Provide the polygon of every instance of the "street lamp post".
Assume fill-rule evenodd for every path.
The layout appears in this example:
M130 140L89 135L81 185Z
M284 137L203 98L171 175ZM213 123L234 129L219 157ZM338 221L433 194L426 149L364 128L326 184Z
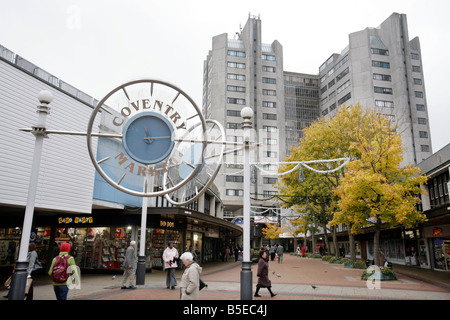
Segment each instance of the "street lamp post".
M25 291L27 283L27 271L28 265L27 256L33 218L38 179L44 138L47 137L45 128L47 113L48 115L50 109L49 105L53 99L51 92L44 90L38 93L38 99L40 103L37 107L37 111L39 115L37 126L32 127L32 132L35 136L35 144L29 185L28 190L28 195L24 219L18 260L15 267L15 271L13 275L9 296L9 300L23 300L25 295Z
M249 164L250 153L249 149L250 143L250 130L252 127L252 123L251 119L253 116L253 111L250 107L246 107L241 110L241 117L244 119L242 124L244 139L244 166L243 171L244 180L243 209L244 218L243 221L243 258L241 274L241 300L252 300L252 276L250 254L250 162Z
M136 272L136 285L145 285L146 260L145 253L146 235L147 215L148 201L148 197L143 197L142 202L141 230L140 237L140 247ZM144 182L144 192L153 191L154 185L154 178L151 174L150 168L148 165L146 172Z

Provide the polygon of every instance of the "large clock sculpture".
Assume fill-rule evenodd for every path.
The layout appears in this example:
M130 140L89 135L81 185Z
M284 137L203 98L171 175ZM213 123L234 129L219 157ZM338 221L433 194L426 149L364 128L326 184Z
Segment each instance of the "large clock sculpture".
M88 126L87 135L88 149L93 164L98 172L109 184L122 191L132 195L144 197L159 196L172 193L186 185L197 176L202 176L199 171L210 167L208 160L206 167L204 157L209 143L208 138L208 129L215 129L208 125L194 101L182 90L171 84L158 80L144 79L126 83L114 89L103 98L93 110ZM197 190L201 189L201 195L206 189L197 187Z

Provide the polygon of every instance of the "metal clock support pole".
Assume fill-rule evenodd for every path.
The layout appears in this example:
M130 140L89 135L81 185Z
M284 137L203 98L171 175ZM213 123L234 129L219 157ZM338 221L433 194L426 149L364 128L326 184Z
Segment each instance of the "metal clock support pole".
M145 285L146 261L145 253L146 239L147 212L148 204L148 197L142 197L142 206L141 227L139 253L137 266L136 273L136 285ZM147 166L146 175L144 181L144 192L148 192L148 188L152 193L154 183L153 181L154 177L150 173L150 168L151 167Z
M253 115L253 109L246 107L241 110L241 115L244 120L242 124L242 127L244 131L244 183L243 208L244 217L243 226L243 258L241 274L241 300L252 300L252 276L250 254L250 166L249 162L250 154L249 150L250 138L250 130L252 127L252 123L251 119Z
M36 137L29 185L28 190L28 195L24 219L18 260L15 266L15 271L13 275L9 296L9 300L22 300L24 299L28 276L27 271L28 265L27 256L33 218L35 201L37 188L40 165L44 138L46 137L46 131L45 127L47 114L49 113L49 105L53 99L52 95L49 91L43 90L37 95L40 103L37 108L37 111L39 115L38 123L31 131Z

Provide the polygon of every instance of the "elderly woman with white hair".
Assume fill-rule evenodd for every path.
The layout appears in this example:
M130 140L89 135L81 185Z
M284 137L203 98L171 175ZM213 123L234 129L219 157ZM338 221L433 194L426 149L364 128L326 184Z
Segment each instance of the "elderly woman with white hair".
M200 276L202 269L198 264L194 261L192 253L186 252L181 255L180 259L181 259L185 267L184 272L182 276L180 286L181 300L198 300L199 296L199 286Z

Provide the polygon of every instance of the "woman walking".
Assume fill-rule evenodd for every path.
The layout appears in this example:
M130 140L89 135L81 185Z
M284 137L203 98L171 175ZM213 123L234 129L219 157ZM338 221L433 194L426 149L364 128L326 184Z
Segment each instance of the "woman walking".
M277 296L271 290L271 282L268 277L269 270L268 269L268 265L267 258L268 260L268 255L267 251L262 250L259 252L258 269L257 273L258 281L258 282L256 286L256 293L255 291L254 297L260 297L259 292L260 288L267 288L272 297Z
M181 300L198 300L199 296L199 288L200 274L202 269L194 260L192 253L188 252L184 252L180 258L185 266L186 267L181 279L180 287L181 293Z

